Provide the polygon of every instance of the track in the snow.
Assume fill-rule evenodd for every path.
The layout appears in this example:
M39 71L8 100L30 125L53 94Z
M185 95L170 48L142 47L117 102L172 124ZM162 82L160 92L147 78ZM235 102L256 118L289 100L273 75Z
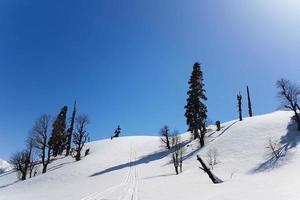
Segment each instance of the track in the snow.
M130 166L127 174L123 179L120 184L109 188L101 192L96 192L89 195L81 199L82 200L138 200L138 184L139 186L138 175L137 166L132 165L132 164L136 159L136 153L133 149L131 144L130 161Z

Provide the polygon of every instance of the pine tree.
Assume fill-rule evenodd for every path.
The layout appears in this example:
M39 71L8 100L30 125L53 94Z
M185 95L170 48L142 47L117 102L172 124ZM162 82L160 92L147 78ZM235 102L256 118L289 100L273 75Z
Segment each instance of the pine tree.
M252 106L250 94L249 88L247 85L247 90L248 104L249 117L252 117L253 115L252 110Z
M71 145L72 141L72 137L73 133L75 120L76 114L76 101L75 101L73 109L73 113L72 114L70 126L67 131L67 142L66 151L66 155L67 157L70 153Z
M242 117L242 98L241 94L238 94L237 96L238 106L239 116L239 120L242 121L243 120Z
M64 106L61 110L53 124L52 128L52 134L50 139L50 143L53 155L54 156L56 157L59 153L61 155L64 149L65 149L66 141L66 136L65 132L66 124L66 120L67 110L68 110L67 106Z
M204 82L203 74L201 70L201 67L199 63L195 63L193 67L193 71L189 81L189 90L187 93L188 97L187 100L187 104L185 107L186 110L185 115L187 121L187 125L189 126L188 130L192 132L194 139L200 138L200 146L203 147L204 145L204 138L206 131L206 127L207 109L206 105L204 103L207 99L205 92L204 85L203 80Z

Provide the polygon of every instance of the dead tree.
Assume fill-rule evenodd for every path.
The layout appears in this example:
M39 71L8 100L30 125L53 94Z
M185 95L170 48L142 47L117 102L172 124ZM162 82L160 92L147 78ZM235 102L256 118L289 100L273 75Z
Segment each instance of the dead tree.
M87 130L86 132L86 127L89 122L88 116L86 115L81 115L76 118L76 132L74 133L73 142L75 146L75 150L76 154L75 156L75 160L78 161L81 159L81 151L87 139L88 135Z
M238 94L237 96L238 106L239 116L239 120L242 121L243 120L242 115L242 98L241 94Z
M252 107L251 99L250 94L249 88L247 85L247 92L248 106L249 117L252 117L253 116Z
M170 150L171 149L170 140L170 136L171 138L169 131L170 131L168 126L163 126L165 127L161 128L160 133L161 137L161 141L166 148Z
M48 115L44 114L36 120L34 127L32 129L32 134L31 136L33 140L33 146L38 150L41 160L41 162L43 166L42 173L46 173L48 164L50 163L50 152L51 150L49 145L50 131L49 129L51 125L51 117Z
M173 135L172 136L171 141L172 159L172 163L173 163L176 174L177 175L182 172L183 168L183 158L184 148L181 142L181 140L180 136L179 136L177 131L174 131Z
M200 163L203 166L198 168L202 169L205 173L206 173L214 184L222 183L223 181L213 174L210 169L206 166L205 162L203 161L199 155L197 155L197 159Z
M289 80L281 79L277 81L277 88L279 89L278 96L280 98L281 102L281 106L294 112L294 118L297 123L298 129L300 132L300 116L298 112L298 110L300 110L299 104L298 104L300 93L300 89L297 85L292 83Z

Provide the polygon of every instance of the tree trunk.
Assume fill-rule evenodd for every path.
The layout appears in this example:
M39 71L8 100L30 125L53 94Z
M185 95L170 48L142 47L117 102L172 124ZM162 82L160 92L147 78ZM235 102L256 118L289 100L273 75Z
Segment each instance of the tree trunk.
M202 168L201 168L204 172L208 174L209 178L211 179L214 184L222 183L223 181L216 177L206 165L203 160L202 160L200 156L197 155L197 159L200 163L202 166Z
M26 180L26 177L27 173L25 172L21 172L22 174L21 180Z
M197 140L195 139L199 138L198 128L195 128L193 131L194 136L194 140Z
M204 147L205 143L204 141L204 137L203 134L200 138L200 148Z

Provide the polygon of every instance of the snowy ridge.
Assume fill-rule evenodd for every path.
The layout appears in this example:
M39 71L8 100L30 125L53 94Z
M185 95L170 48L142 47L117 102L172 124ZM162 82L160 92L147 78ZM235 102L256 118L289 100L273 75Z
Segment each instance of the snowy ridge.
M1 172L6 172L10 170L12 170L12 166L6 161L0 158L0 172L3 171Z
M185 199L189 200L198 199L221 200L251 200L255 199L268 200L300 200L299 184L297 180L300 175L300 152L298 144L300 140L300 134L290 119L293 114L289 112L279 111L269 114L245 119L241 122L233 121L222 124L222 130L217 132L213 126L207 135L206 146L199 151L197 141L188 141L190 134L185 132L182 136L187 148L184 158L183 173L178 176L174 175L174 170L170 160L169 151L162 150L159 137L147 136L137 136L117 138L113 140L101 140L87 144L86 148L92 149L90 155L83 158L80 162L76 162L71 158L59 158L50 165L47 173L22 182L16 182L15 173L7 173L0 176L0 199L11 200L52 200L56 199L73 200L99 200L103 199L134 200L152 200L156 199L163 200ZM225 182L217 185L212 184L208 176L198 168L199 164L196 158L197 153L207 162L207 154L212 148L218 152L217 163L212 171ZM265 147L270 137L279 141L283 148L281 156L278 160L274 160L268 153Z

